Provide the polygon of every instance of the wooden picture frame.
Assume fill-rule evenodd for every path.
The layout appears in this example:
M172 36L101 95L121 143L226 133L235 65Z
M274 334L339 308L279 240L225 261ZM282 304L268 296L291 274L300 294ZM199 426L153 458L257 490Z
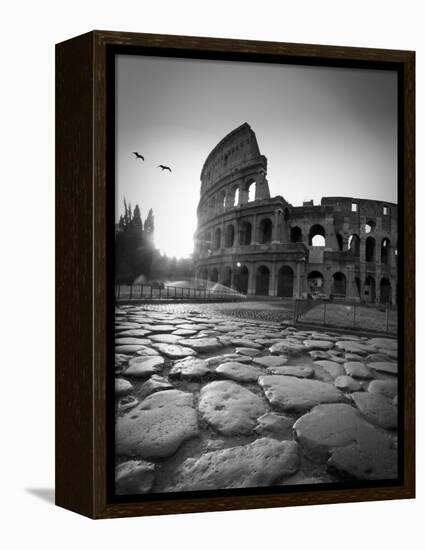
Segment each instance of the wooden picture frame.
M330 46L100 31L94 31L56 45L56 504L92 518L105 518L364 501L412 498L415 494L415 220L415 52ZM111 107L110 57L116 53L132 50L161 56L319 65L338 67L386 67L398 71L399 117L399 216L402 220L402 259L399 275L403 301L399 311L402 339L400 412L401 428L401 475L396 484L379 483L372 487L365 486L304 488L269 493L259 490L246 494L219 494L212 496L196 496L164 495L155 499L127 502L108 499L108 418L107 397L110 387L107 376L111 307L109 298L111 260L107 245L111 236L108 176L115 167L108 138L108 111Z

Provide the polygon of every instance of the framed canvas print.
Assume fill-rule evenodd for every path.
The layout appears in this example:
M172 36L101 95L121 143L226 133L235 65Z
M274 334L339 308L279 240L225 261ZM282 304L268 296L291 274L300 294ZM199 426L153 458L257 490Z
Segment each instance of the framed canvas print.
M406 498L414 498L414 52L96 31L57 44L56 111L56 299L56 504L94 518L98 518Z

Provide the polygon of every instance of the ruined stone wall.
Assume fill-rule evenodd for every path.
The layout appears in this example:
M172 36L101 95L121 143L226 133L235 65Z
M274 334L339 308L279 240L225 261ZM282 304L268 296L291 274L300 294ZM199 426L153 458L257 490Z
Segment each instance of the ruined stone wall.
M198 208L198 226L195 235L196 278L220 283L248 294L290 297L305 297L312 295L374 303L396 304L397 299L397 205L383 202L344 197L323 197L319 206L310 201L301 206L293 206L280 196L271 198L267 178L267 160L260 152L255 134L246 122L225 137L208 156L201 173L201 193Z

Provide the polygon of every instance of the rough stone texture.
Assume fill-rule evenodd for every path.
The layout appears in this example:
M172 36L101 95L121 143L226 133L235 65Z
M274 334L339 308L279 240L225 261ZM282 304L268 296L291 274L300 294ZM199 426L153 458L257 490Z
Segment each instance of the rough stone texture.
M377 347L378 349L381 348L386 349L397 350L398 348L398 341L392 338L371 338L368 342L368 344Z
M391 374L397 374L398 370L398 366L396 362L380 361L376 362L369 362L368 365L369 367L381 372L383 372Z
M381 394L390 399L392 399L397 395L398 387L397 381L389 380L373 380L368 387L368 391L371 393L376 393Z
M261 438L249 444L205 453L197 458L188 458L181 466L177 475L177 483L173 491L221 489L270 486L281 478L294 474L299 467L298 444L293 441L279 441L268 438Z
M364 363L356 361L351 361L344 363L344 367L346 374L350 376L355 378L368 379L373 377L372 373L368 367Z
M231 353L227 354L210 357L205 359L210 366L217 366L225 362L234 361L246 363L252 363L252 358L247 356L243 356L236 353Z
M349 405L342 404L318 405L309 413L299 418L294 425L294 429L300 444L311 458L323 462L327 461L328 467L346 475L360 479L390 479L397 476L397 457L392 438L379 430L367 422L357 409Z
M158 391L163 391L175 388L166 378L154 374L142 385L140 389L140 393L144 396L146 396Z
M155 465L146 461L140 460L130 460L117 466L115 470L115 490L118 495L133 494L141 494L149 492L153 485L155 478Z
M125 337L119 337L115 339L115 344L116 346L129 345L148 345L151 343L150 339L141 338Z
M139 356L130 360L128 368L122 373L126 376L137 377L147 377L151 375L161 371L163 367L164 363L164 359L160 356Z
M397 412L389 399L378 393L360 392L356 392L351 395L351 397L358 408L361 412L370 422L387 429L395 429L397 426Z
M323 340L307 339L303 341L305 347L309 350L329 350L334 346L334 342Z
M259 377L259 384L263 387L266 397L272 406L277 409L298 412L303 412L321 403L333 403L342 401L345 398L341 392L329 384L316 380L300 379L292 376L270 375Z
M267 368L267 374L283 375L290 376L294 376L300 378L310 378L313 376L314 372L312 368L303 366L296 366L284 365L286 366L275 367L271 367Z
M179 345L185 346L191 348L195 350L199 353L206 353L218 350L223 346L216 338L205 337L207 338L198 338L181 340Z
M360 391L362 387L360 383L355 380L350 376L346 375L341 375L336 378L334 382L335 387L341 390L345 391L356 392Z
M115 378L115 395L118 396L122 396L126 395L132 391L133 389L133 385L128 381L122 378Z
M272 367L277 367L285 365L288 361L288 357L287 357L283 355L282 355L277 356L254 357L253 360L254 363L262 365L262 366L271 368Z
M237 354L238 354L246 356L255 357L261 354L261 350L253 349L255 348L241 347L237 347L235 350Z
M174 331L171 334L183 337L192 336L196 334L197 334L198 331L196 330L182 329L178 329Z
M156 335L152 335L150 338L152 342L160 343L175 344L179 343L182 339L182 337L174 334L158 334Z
M290 355L295 356L305 352L306 350L305 346L302 344L295 343L292 341L287 340L283 340L272 345L269 349L270 353L278 355Z
M176 359L183 358L189 356L193 356L197 354L196 351L191 348L185 347L181 345L177 344L165 344L157 343L152 345L162 354L170 358Z
M151 333L151 331L138 328L140 329L132 329L124 331L119 333L119 337L125 337L142 338L146 336Z
M258 424L254 429L256 433L266 436L282 438L289 438L292 434L292 428L294 421L286 416L272 412L270 412L263 415L257 419Z
M245 364L237 362L226 362L216 368L216 373L221 377L233 380L239 382L256 382L261 375L265 373L263 368Z
M197 435L199 431L196 412L193 405L193 395L177 390L168 390L155 393L146 398L140 405L126 414L117 418L116 425L116 448L118 456L138 457L145 458L164 457L172 455L184 441Z
M199 379L207 375L212 375L215 371L213 366L208 364L205 360L193 357L189 357L185 359L175 363L170 371L169 376L175 378L179 378L188 380L191 379Z
M144 329L148 330L152 333L169 333L174 331L175 330L175 326L171 324L168 325L164 324L160 324L154 325L148 324L150 325L144 325Z
M334 378L341 376L345 374L345 371L341 364L328 360L318 360L320 361L315 361L315 365L319 365L321 367Z
M375 350L374 346L367 345L359 341L347 340L342 341L338 341L335 345L337 349L345 350L345 352L357 354L363 356L367 355L374 352Z
M123 345L119 345L115 347L115 352L119 354L128 354L132 355L138 352L143 350L146 346L145 345L125 344Z
M236 346L237 347L246 347L256 349L262 349L262 345L256 343L251 340L250 340L242 338L238 339L235 339L231 340L232 345Z
M140 346L136 353L136 355L146 356L154 356L159 355L159 352L157 350L147 346Z
M124 412L129 410L133 408L137 405L138 405L139 401L137 398L131 395L127 395L119 399L118 406L118 411L120 412Z
M267 411L262 399L252 392L236 383L229 381L216 381L210 383L203 387L200 393L198 408L204 420L221 433L225 435L243 434L251 432L256 424L256 419Z

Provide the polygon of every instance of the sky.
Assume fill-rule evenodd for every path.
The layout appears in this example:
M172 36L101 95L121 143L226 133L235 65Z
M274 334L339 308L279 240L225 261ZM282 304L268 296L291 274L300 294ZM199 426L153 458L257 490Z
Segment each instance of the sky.
M322 196L345 196L397 203L397 77L394 71L316 67L224 61L179 59L132 55L118 55L116 61L116 221L122 211L123 197L134 206L138 202L144 220L150 207L155 215L155 245L170 256L185 257L193 251L193 235L196 228L196 210L199 199L201 169L209 153L224 136L246 121L255 132L261 153L268 158L268 179L271 196L281 195L294 206L311 199L318 205ZM135 159L132 151L139 151L145 158L145 162ZM161 171L159 164L170 166L173 172Z

